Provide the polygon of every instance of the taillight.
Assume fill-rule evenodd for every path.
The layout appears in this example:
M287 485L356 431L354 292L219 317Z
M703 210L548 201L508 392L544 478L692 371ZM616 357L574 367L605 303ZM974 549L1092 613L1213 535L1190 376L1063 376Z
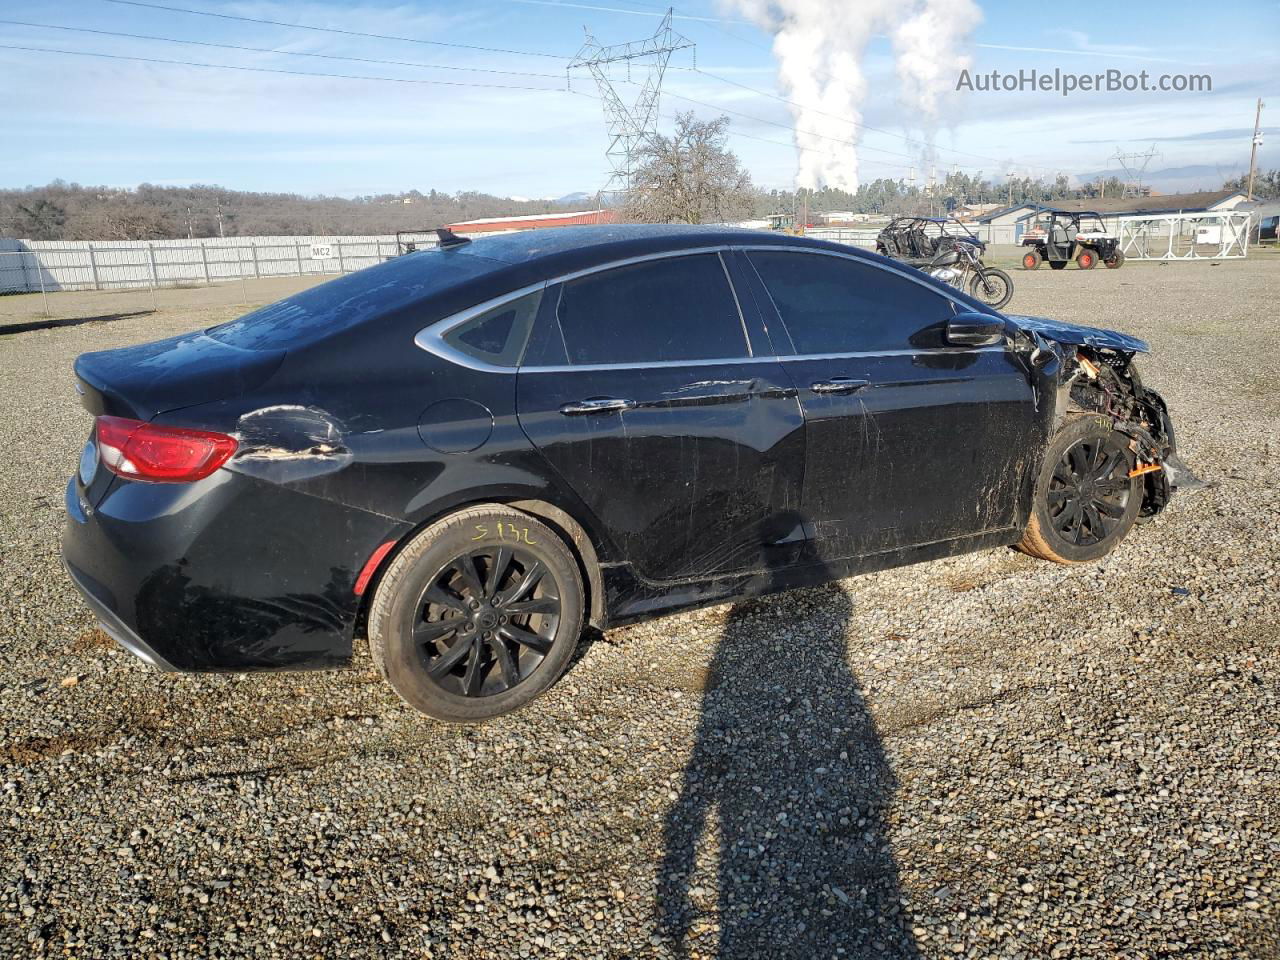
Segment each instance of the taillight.
M110 416L99 416L96 420L96 435L102 463L115 474L129 479L153 482L194 482L210 475L231 457L237 448L237 439L220 433L152 424L136 420Z

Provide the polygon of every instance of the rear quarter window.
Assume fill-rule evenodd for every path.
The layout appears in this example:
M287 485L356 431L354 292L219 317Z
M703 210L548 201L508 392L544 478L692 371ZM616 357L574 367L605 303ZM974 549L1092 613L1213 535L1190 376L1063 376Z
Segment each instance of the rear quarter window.
M465 281L474 279L505 265L498 262L461 251L426 251L399 257L302 291L209 330L208 335L227 344L246 349L284 349L295 347L350 328L403 308Z

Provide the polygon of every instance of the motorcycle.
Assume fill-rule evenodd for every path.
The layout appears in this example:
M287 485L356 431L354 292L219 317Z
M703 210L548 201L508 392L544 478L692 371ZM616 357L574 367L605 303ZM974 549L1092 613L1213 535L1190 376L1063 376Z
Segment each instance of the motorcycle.
M911 264L937 279L968 293L976 299L995 309L1003 308L1012 298L1013 284L1008 274L1000 269L984 266L981 255L984 245L975 238L956 238L953 242L940 245L936 254L926 262L919 262Z
M998 310L1010 301L1013 291L1012 279L1003 270L987 267L981 262L986 245L962 223L952 218L907 216L895 218L879 234L876 241L876 252L917 268L963 291Z

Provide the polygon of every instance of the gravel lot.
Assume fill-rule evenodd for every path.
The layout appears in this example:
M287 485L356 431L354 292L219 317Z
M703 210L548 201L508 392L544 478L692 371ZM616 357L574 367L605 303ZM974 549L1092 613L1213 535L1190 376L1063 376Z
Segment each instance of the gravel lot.
M242 291L164 291L150 314L6 334L2 326L40 320L39 297L0 298L0 535L0 637L8 666L0 683L0 955L341 957L1280 957L1280 526L1275 509L1280 447L1280 341L1275 334L1280 255L1262 254L1242 263L1128 266L1119 271L1017 273L1013 310L1114 326L1152 341L1143 374L1169 399L1185 460L1214 486L1182 497L1102 563L1065 569L1001 549L613 631L586 644L564 681L525 713L478 728L446 728L408 711L376 677L363 653L349 672L201 677L153 674L99 633L58 566L62 490L90 424L71 391L70 362L79 353L159 337L237 315ZM151 293L55 295L56 314L72 319L152 309ZM251 286L253 298L284 293Z

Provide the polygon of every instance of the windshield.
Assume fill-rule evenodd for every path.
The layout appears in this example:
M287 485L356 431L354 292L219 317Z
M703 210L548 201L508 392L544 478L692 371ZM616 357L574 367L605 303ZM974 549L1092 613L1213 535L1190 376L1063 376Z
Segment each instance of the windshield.
M248 349L281 349L310 342L329 334L344 331L367 320L384 315L458 284L503 267L502 263L461 250L428 251L402 256L302 291L207 331L209 336L233 346Z

